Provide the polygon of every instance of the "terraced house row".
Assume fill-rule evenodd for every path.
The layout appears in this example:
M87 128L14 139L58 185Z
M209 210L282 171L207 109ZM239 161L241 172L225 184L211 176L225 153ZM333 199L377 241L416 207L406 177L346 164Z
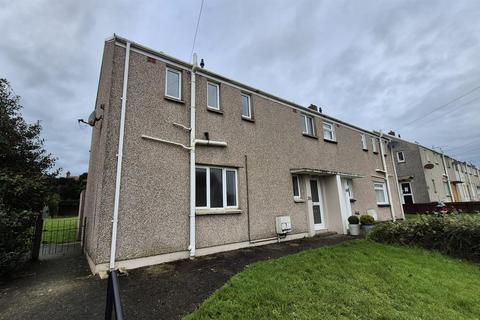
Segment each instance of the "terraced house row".
M408 204L417 203L442 202L459 202L480 201L480 170L473 165L453 158L440 152L413 142L407 141L395 136L395 132L390 132L388 136L395 141L396 167L398 174L402 197L402 203Z
M401 203L406 198L401 193L395 166L396 156L390 136L360 128L325 114L316 106L305 107L214 73L197 64L184 62L115 35L105 43L95 111L91 118L93 129L88 180L82 221L86 221L84 248L93 273L113 268L132 268L245 247L312 236L324 232L347 233L347 218L353 214L371 214L379 221L402 219L404 215Z

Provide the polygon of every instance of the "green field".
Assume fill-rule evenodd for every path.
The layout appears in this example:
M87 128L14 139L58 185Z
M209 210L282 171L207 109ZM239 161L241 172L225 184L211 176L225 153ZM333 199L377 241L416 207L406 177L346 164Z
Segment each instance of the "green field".
M421 249L383 245L365 240L358 240L331 247L309 250L279 259L256 263L232 278L228 283L209 298L185 319L353 319L478 319L480 312L480 267L435 253Z
M42 243L45 244L59 244L75 242L76 241L76 237L78 221L78 217L68 217L66 218L47 218L43 220Z

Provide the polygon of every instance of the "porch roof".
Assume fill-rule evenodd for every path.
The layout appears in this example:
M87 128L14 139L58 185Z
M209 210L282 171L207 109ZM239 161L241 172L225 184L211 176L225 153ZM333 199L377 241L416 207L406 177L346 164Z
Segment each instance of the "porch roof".
M398 179L400 181L408 181L413 180L414 177L410 175L408 176L399 176Z
M314 168L293 168L295 169L290 169L291 174L300 174L313 175L322 176L335 175L339 175L343 177L354 179L355 178L362 178L366 176L360 174L354 173L349 173L331 170L327 170Z

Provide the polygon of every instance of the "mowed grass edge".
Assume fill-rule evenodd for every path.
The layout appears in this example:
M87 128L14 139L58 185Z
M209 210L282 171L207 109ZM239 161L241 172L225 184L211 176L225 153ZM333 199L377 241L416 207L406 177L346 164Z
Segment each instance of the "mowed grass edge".
M309 250L283 258L256 263L237 275L205 301L199 308L185 319L193 319L478 319L480 314L480 304L478 296L480 289L480 266L464 262L422 249L384 245L365 240L357 240L331 247Z

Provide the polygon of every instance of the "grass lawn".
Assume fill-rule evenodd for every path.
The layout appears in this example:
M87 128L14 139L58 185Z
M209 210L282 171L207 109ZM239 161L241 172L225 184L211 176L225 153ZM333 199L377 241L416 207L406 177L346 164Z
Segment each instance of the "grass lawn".
M42 243L47 244L51 244L56 243L58 244L74 242L76 241L76 236L78 221L78 217L67 217L65 218L48 218L44 219L43 225L42 238Z
M480 267L421 249L383 245L365 240L358 240L331 247L309 250L279 259L256 263L243 272L236 275L223 287L216 292L185 319L442 319L478 319L480 315Z

